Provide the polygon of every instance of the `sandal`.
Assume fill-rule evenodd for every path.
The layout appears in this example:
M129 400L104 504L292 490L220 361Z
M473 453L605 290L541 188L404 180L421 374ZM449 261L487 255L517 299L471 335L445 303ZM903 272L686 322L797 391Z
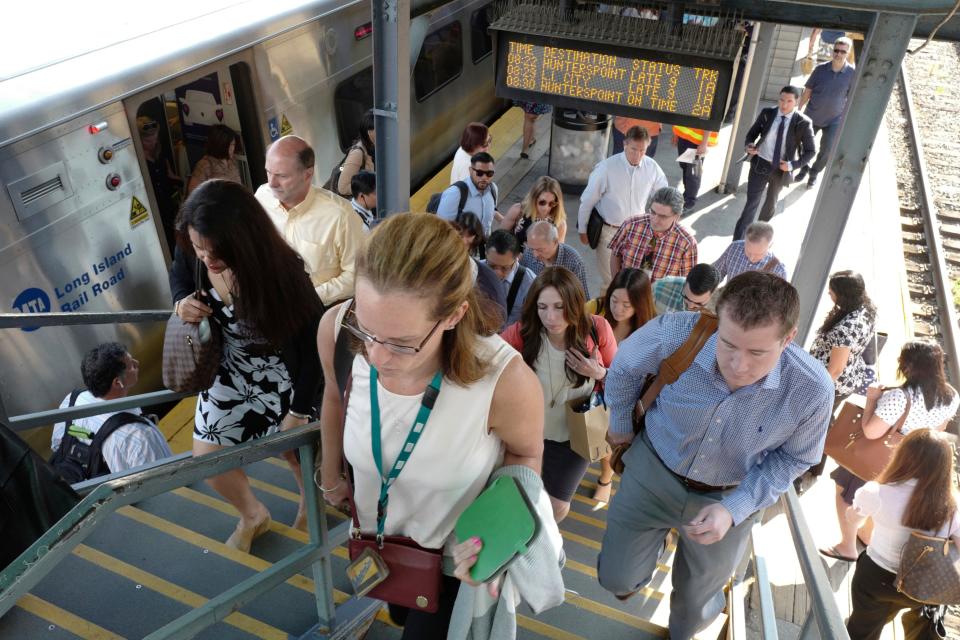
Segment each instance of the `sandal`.
M271 524L271 518L268 512L265 518L253 527L242 527L242 519L237 525L235 530L225 542L226 546L233 548L246 553L249 553L253 540L267 532Z
M856 562L858 558L854 557L844 556L837 551L836 546L830 546L832 547L820 548L818 552L827 557L847 562Z
M597 486L594 493L593 498L598 504L594 510L597 510L608 503L610 502L612 487L612 480L605 483L598 481Z

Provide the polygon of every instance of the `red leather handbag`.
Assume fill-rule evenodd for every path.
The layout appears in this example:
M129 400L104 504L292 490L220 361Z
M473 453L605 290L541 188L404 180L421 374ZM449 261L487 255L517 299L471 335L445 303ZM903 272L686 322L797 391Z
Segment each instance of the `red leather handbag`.
M442 580L442 550L423 548L407 536L379 536L361 531L350 473L346 473L353 524L351 536L348 540L348 553L352 562L364 551L369 548L379 555L389 570L389 575L366 595L392 604L430 613L438 611ZM352 377L347 383L344 395L341 429L345 427L345 420L352 381ZM348 463L344 459L345 469Z

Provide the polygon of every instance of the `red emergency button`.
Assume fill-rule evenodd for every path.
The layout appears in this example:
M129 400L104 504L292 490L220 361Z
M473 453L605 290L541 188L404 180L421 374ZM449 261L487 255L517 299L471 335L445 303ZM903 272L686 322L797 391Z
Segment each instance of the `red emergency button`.
M120 186L121 182L121 178L119 174L113 173L108 176L106 180L106 185L108 189L112 190L116 190Z

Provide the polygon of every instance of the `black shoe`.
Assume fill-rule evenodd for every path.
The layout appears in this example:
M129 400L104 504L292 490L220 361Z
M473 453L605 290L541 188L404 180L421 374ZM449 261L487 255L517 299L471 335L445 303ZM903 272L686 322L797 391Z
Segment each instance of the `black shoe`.
M807 182L807 188L809 189L813 188L817 185L818 177L815 175L811 174Z
M795 182L800 182L804 180L807 176L809 172L809 167L803 165L796 175L794 179Z
M520 158L525 160L529 159L529 155L524 151L525 152L521 152L519 156Z
M692 206L685 206L682 211L681 218L684 218L688 216L693 213L695 209L695 205L690 205Z

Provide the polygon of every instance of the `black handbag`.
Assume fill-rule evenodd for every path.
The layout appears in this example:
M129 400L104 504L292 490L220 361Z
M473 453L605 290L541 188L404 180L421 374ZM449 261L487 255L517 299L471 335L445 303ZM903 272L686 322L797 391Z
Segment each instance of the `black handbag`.
M586 233L590 248L596 249L599 244L602 230L605 223L602 217L599 213L596 208L593 208L588 220Z

